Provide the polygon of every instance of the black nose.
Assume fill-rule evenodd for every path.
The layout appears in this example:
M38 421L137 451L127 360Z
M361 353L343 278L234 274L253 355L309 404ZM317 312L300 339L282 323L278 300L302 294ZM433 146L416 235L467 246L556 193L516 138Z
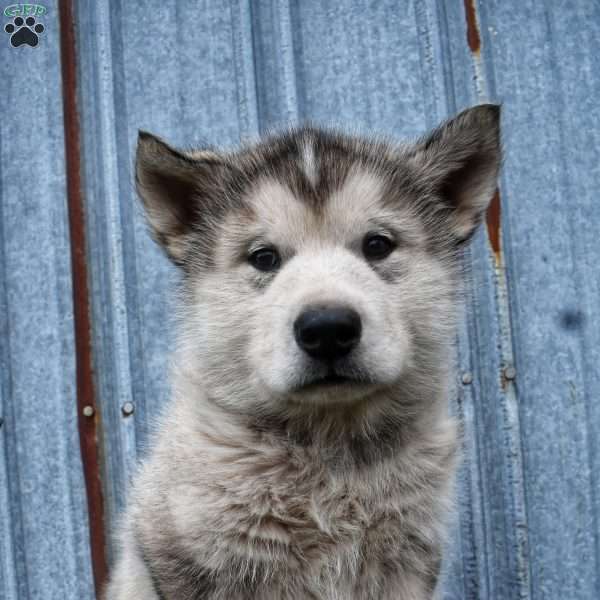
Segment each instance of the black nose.
M305 310L299 315L294 324L294 332L297 343L309 356L322 360L335 360L348 354L359 342L362 328L360 316L355 310L345 307L331 307L327 308L310 308Z

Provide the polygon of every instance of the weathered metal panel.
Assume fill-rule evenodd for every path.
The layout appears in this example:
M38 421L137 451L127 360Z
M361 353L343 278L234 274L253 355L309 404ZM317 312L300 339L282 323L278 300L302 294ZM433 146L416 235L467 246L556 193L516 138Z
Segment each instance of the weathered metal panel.
M516 275L536 254L529 248L519 255L531 238L525 228L540 227L534 207L518 201L542 186L531 183L524 121L541 91L525 83L541 66L519 67L510 59L553 47L551 17L560 5L547 8L522 5L523 15L510 3L477 6L469 2L367 3L350 0L336 3L301 2L201 3L181 12L177 3L143 3L133 21L120 4L79 2L84 107L91 249L98 254L93 258L97 356L106 431L107 479L113 513L121 507L124 490L140 441L146 437L146 421L166 398L168 387L165 374L167 294L176 277L149 241L133 204L130 164L138 126L163 134L175 143L190 145L203 140L223 145L302 118L403 137L416 135L459 108L485 100L504 100L508 166L498 199L466 258L472 272L464 323L459 335L459 365L467 383L458 385L456 408L466 431L465 453L459 488L460 519L456 523L444 583L444 598L561 598L569 591L583 597L596 587L596 565L570 569L572 580L561 576L557 563L581 549L594 558L595 535L584 535L552 538L543 502L531 502L536 493L550 499L549 487L571 493L587 511L581 531L593 525L595 494L548 468L542 426L549 425L543 413L523 406L519 398L527 398L528 368L535 398L563 398L540 373L560 359L558 350L542 362L535 332L552 330L535 322L540 304L516 302L527 280ZM582 394L597 385L575 329L588 322L583 308L565 313L570 332L552 338L557 349L579 344L580 366L578 382L579 413L573 413L567 433L580 442L569 447L571 466L585 470L596 453L581 420L593 410ZM543 151L539 157L551 172L566 163L564 151ZM574 285L570 266L555 279L560 289ZM563 517L576 517L559 495L549 504L562 506ZM123 417L120 408L128 400L137 407L133 417ZM544 532L533 532L536 552L531 553L531 524L544 523ZM594 280L588 278L585 298L593 302ZM593 325L586 328L587 348L595 342ZM540 115L540 132L553 130ZM570 26L586 14L582 4ZM518 390L509 371L517 366ZM573 49L573 62L580 59L581 50ZM556 236L569 246L563 229ZM565 539L564 553L555 549ZM560 22L563 37L570 29ZM552 575L538 575L551 566ZM579 252L588 251L583 238ZM557 412L565 407L556 399Z
M479 12L484 52L482 58L490 82L504 101L507 127L507 148L503 182L503 234L517 373L517 386L522 433L523 460L532 598L562 598L595 599L600 597L599 547L599 438L600 415L597 400L600 389L600 282L598 234L599 219L597 192L600 181L600 109L597 102L600 86L597 58L600 54L600 5L592 1L577 2L519 3L519 10L511 10L506 2L482 2Z
M123 504L129 479L149 438L149 425L168 397L167 363L173 336L170 316L177 275L149 238L133 192L131 164L138 128L148 129L179 145L228 144L303 119L402 138L414 136L460 108L483 101L502 101L506 159L499 193L465 260L470 269L463 323L458 335L458 374L453 406L465 430L465 455L457 491L459 514L453 525L442 585L444 600L600 598L598 528L599 409L593 401L600 389L599 250L595 239L600 220L593 197L599 182L600 78L592 60L600 54L600 7L592 0L577 2L456 2L221 0L191 3L143 1L136 3L81 0L76 1L78 83L94 365L101 417L107 526L112 526ZM36 108L36 119L5 119L0 127L1 179L0 332L7 343L0 348L0 526L0 598L89 597L91 580L75 414L71 292L64 181L64 162L57 43L58 28L49 17L44 47L7 49L2 66L7 93L0 96L5 115L25 95ZM19 72L40 73L44 86L9 76L13 57L19 55ZM35 175L23 186L17 157L30 156ZM52 478L55 491L50 504L32 483ZM41 562L49 544L61 544L67 551Z
M464 595L469 598L529 598L529 556L523 484L521 438L518 404L513 379L505 376L514 365L506 280L499 238L499 199L503 197L503 186L488 210L486 225L475 238L466 259L471 269L465 325L461 338L461 365L463 372L473 372L473 383L462 387L459 402L465 410L467 433L466 440L471 452L466 460L464 485L461 496L461 526L474 534L468 546L470 552L462 564ZM473 3L466 0L462 6L458 3L438 5L448 106L452 109L484 101L500 101L494 88L489 84L481 63L482 44L477 9ZM503 131L505 139L511 135L511 124L504 114ZM450 597L463 597L450 584ZM477 507L479 513L473 513L473 519L466 519L472 507Z
M0 455L0 599L5 600L93 598L86 503L78 437L72 295L61 94L61 64L59 48L59 25L56 4L47 2L48 13L42 18L45 29L38 47L9 45L8 36L1 30L0 71L0 253ZM10 19L2 16L2 28Z
M90 249L94 301L99 392L105 426L106 483L112 517L120 509L140 440L146 436L146 416L154 414L167 395L166 371L168 304L165 299L175 279L169 266L149 240L135 207L130 168L137 127L161 133L177 144L193 144L203 139L219 145L304 118L366 130L383 131L400 137L415 136L457 108L478 101L475 94L456 100L453 75L444 46L454 42L467 52L464 14L460 14L451 40L443 6L381 2L365 8L364 3L348 2L325 6L320 3L263 2L199 5L181 19L176 5L142 5L140 17L132 22L117 4L79 3L81 69ZM463 368L477 374L475 382L461 391L459 407L474 457L463 468L461 502L462 511L447 583L447 597L508 597L513 588L510 536L514 530L511 485L518 485L506 432L515 425L506 416L507 395L500 384L502 334L498 316L493 257L483 234L479 238L474 265L478 294L472 294L472 308L480 315L461 336ZM123 417L120 407L130 401L137 407L133 416ZM160 46L144 44L146 38L162 40ZM489 452L495 449L506 459L498 462ZM487 397L486 409L477 407L479 397ZM474 336L481 338L474 347L467 341ZM193 21L195 36L187 29ZM162 77L156 79L157 64Z

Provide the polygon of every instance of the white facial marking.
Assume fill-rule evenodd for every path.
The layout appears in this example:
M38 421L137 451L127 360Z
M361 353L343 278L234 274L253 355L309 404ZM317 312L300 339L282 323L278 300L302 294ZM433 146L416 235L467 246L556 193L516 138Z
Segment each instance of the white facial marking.
M314 186L316 186L318 182L319 172L319 166L318 159L315 154L313 140L309 138L304 141L301 149L302 165L304 172L310 183Z

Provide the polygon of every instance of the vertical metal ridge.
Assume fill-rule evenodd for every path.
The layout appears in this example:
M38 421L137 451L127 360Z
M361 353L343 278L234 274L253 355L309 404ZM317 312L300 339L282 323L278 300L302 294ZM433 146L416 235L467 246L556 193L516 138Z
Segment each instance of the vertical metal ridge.
M252 32L254 67L256 86L259 131L263 133L273 128L284 127L297 122L300 116L299 111L296 66L296 50L294 46L294 24L295 14L288 0L283 0L278 3L251 3L250 22Z
M238 102L238 118L240 126L240 140L254 139L258 136L260 128L259 123L259 113L257 95L257 75L252 30L252 6L250 0L236 0L230 4L232 27L232 43L234 54L234 63L236 74L236 86Z
M17 454L14 437L14 412L8 394L13 385L11 369L9 363L11 353L9 333L8 310L8 302L5 265L5 246L2 181L0 177L0 340L0 365L1 369L0 384L0 465L4 466L0 470L0 500L6 508L6 518L0 511L0 524L3 534L0 538L0 599L8 600L9 596L4 596L4 592L24 595L29 598L29 582L26 569L27 565L24 556L24 551L21 544L17 544L15 540L24 538L23 528L22 503L11 502L11 498L18 497L18 491L21 487L19 480L20 476L18 469L10 470L10 456ZM13 435L13 440L9 439L9 435ZM0 149L2 144L0 137Z
M425 113L425 122L428 129L437 125L448 113L448 99L445 94L445 77L442 50L440 43L440 25L433 16L435 8L427 2L414 1L412 4L414 13L421 66L420 70L423 89L423 97Z
M518 594L518 599L527 600L532 596L530 571L529 542L527 528L527 505L525 491L521 422L519 410L518 391L513 377L506 377L507 368L514 369L514 351L513 328L502 236L500 192L496 190L489 206L486 216L487 241L494 258L493 271L496 318L498 326L499 353L502 371L499 375L501 411L503 422L503 441L506 458L502 467L507 470L504 494L508 505L513 511L513 520L507 531L513 550L507 557L515 575L515 579L511 586ZM490 91L495 92L494 74L488 71L489 62L482 61L482 47L484 55L489 50L482 39L480 24L482 18L478 13L475 0L464 0L467 43L473 63L475 75L474 79L477 99L481 102L489 101Z
M296 60L293 39L293 17L291 7L289 0L283 0L275 5L279 7L278 18L280 28L278 32L279 36L278 42L280 46L282 58L282 80L284 91L285 113L289 121L296 121L298 118L298 102L296 72Z
M98 443L99 413L96 406L92 354L85 225L81 176L80 149L80 128L77 104L76 69L76 53L73 9L71 0L61 0L59 7L61 58L67 192L73 287L73 301L75 336L77 408L81 454L84 471L89 519L92 566L96 591L99 592L107 576L107 564L105 552L104 505L100 472ZM94 411L91 416L84 416L84 409Z

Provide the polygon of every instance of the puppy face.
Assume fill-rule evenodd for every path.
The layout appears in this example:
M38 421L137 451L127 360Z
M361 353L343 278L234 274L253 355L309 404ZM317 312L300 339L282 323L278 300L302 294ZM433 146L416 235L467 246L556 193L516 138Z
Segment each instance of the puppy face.
M207 151L181 153L146 133L140 136L137 159L137 183L155 238L185 274L186 286L178 366L221 404L239 412L286 411L300 407L356 404L385 389L414 396L431 385L452 341L458 274L457 249L472 235L496 187L500 156L498 107L487 105L466 111L419 142L398 148L381 142L362 140L309 128L300 129L228 155Z

